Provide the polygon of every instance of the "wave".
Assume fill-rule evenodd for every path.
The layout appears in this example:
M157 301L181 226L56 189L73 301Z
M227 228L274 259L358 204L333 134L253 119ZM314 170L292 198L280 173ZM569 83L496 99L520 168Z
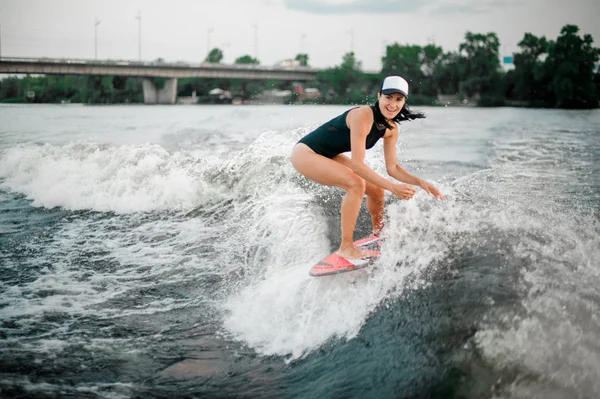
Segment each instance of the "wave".
M595 262L600 255L600 227L592 209L583 209L575 204L556 202L554 198L523 190L511 165L501 165L467 175L453 181L437 183L449 199L445 202L435 201L420 191L412 201L406 202L388 198L386 234L389 238L385 243L380 261L372 268L332 277L310 278L307 273L315 261L329 253L336 243L327 240L337 204L329 199L341 195L333 189L310 187L305 191L306 213L313 213L315 232L308 227L295 234L283 226L276 226L295 238L309 234L312 238L304 240L306 252L292 252L302 241L269 249L282 259L264 258L254 266L271 270L247 281L223 303L225 329L230 336L244 342L260 354L282 356L289 360L302 358L331 341L350 340L358 336L374 312L385 312L386 304L436 283L435 278L475 278L456 268L466 259L490 259L494 262L490 267L503 269L498 297L508 302L497 304L492 292L482 301L496 305L488 307L471 340L474 348L491 368L510 368L556 380L561 386L575 388L579 383L585 393L597 391L598 353L594 343L599 325L594 316L600 299L595 288L600 282ZM486 273L486 269L474 263L475 274ZM570 359L566 365L558 365L559 359ZM265 216L255 215L254 223L258 223Z
M125 214L139 212L168 211L191 211L201 206L227 199L232 195L252 195L256 191L277 185L284 176L277 172L294 143L277 135L265 133L252 144L249 149L231 153L224 159L198 154L198 149L192 152L180 151L169 151L157 144L127 145L122 146L74 143L63 145L44 144L40 145L31 144L21 145L4 150L0 155L0 189L20 193L32 200L32 205L49 208L60 207L70 210L87 210Z
M496 143L496 164L454 180L439 179L436 183L449 199L445 202L436 201L419 190L413 201L400 201L387 196L385 242L381 259L373 268L321 279L307 276L311 266L334 249L339 230L338 209L342 194L338 189L317 186L300 177L289 164L289 151L305 130L263 132L251 145L222 157L199 156L197 151L169 150L154 144L120 146L91 144L23 145L4 150L0 159L0 188L26 195L37 206L109 213L62 225L42 254L58 261L38 281L18 289L25 294L48 292L22 316L41 317L59 301L65 314L94 312L105 318L183 309L189 317L204 300L215 308L225 336L244 343L261 355L282 356L289 360L303 358L328 342L350 340L359 335L375 311L385 313L387 305L448 275L462 278L457 265L468 251L497 260L496 266L515 278L506 289L515 302L490 307L472 339L473 347L490 366L543 376L566 386L579 383L588 393L598 388L597 333L598 274L595 260L600 257L600 227L592 210L584 205L557 201L553 195L567 190L571 171L550 190L540 190L549 180L530 186L533 179L546 176L543 166L532 170L530 159L547 157L551 151L514 144ZM123 312L123 302L137 293L164 287L167 293L173 286L184 298L149 295ZM18 316L21 294L14 292L15 300L3 308L4 315ZM371 151L367 159L377 172L383 172L383 158ZM363 212L357 229L363 233L369 228ZM65 281L72 290L64 291Z
M211 187L198 178L199 171L206 167L199 160L193 159L183 153L170 154L157 145L122 146L118 147L92 144L78 144L58 145L46 144L42 145L25 145L11 148L4 152L0 161L0 188L24 194L33 201L33 205L49 208L62 207L71 210L85 209L104 212L128 213L161 210L193 208L199 195L213 195Z

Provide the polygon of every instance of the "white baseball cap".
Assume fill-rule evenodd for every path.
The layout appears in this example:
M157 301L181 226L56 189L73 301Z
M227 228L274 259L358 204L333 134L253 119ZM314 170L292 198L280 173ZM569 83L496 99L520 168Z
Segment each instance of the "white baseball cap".
M409 88L406 80L399 76L389 76L384 79L381 90L381 94L386 94L399 93L407 97L408 97Z

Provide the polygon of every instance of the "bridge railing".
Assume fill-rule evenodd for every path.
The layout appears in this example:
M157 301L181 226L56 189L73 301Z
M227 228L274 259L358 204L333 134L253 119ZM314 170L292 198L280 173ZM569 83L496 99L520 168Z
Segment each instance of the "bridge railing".
M162 68L177 69L208 69L231 70L248 70L279 71L318 72L320 69L302 66L270 66L254 64L229 64L202 62L203 63L191 63L179 61L175 62L155 61L109 60L102 60L59 58L50 58L42 57L38 58L16 57L1 57L0 63L36 64L45 65L70 65L93 66L106 66Z

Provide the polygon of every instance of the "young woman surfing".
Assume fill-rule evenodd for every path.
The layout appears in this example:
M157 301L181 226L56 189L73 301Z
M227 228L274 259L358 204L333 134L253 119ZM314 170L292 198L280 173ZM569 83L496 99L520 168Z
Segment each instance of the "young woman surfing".
M402 168L397 161L396 146L398 135L398 125L400 121L424 118L422 113L412 112L406 104L408 93L408 82L399 76L386 77L378 94L378 101L372 106L364 106L353 108L324 124L301 139L295 146L292 152L291 161L294 168L304 176L320 184L339 187L347 191L341 206L341 226L342 240L337 254L350 259L362 258L363 254L353 243L353 235L363 196L367 194L367 207L371 215L374 234L379 234L383 226L384 190L388 190L401 199L409 200L416 194L412 185L418 186L438 199L445 199L438 189L426 181L412 175ZM406 184L395 183L379 175L364 163L366 149L371 149L382 136L384 140L384 155L387 173L395 179ZM342 154L351 150L351 157Z

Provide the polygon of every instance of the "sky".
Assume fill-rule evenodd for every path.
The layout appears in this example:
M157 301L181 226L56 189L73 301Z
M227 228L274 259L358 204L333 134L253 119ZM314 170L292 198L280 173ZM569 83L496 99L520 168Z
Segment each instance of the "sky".
M134 60L139 59L140 29L141 24L141 60L152 61L160 57L169 62L200 63L206 56L208 47L223 49L225 63L233 63L236 58L246 54L258 58L262 65L273 65L283 60L293 58L299 53L308 53L310 66L320 68L332 67L340 64L345 53L353 50L364 71L379 71L386 46L393 43L423 46L432 43L442 47L445 51L456 51L468 31L479 33L495 32L501 41L501 57L518 50L517 44L527 32L555 40L565 24L574 24L580 28L580 34L591 33L596 47L600 47L600 0L248 0L0 0L0 57L36 57L94 59L97 51L97 59Z

